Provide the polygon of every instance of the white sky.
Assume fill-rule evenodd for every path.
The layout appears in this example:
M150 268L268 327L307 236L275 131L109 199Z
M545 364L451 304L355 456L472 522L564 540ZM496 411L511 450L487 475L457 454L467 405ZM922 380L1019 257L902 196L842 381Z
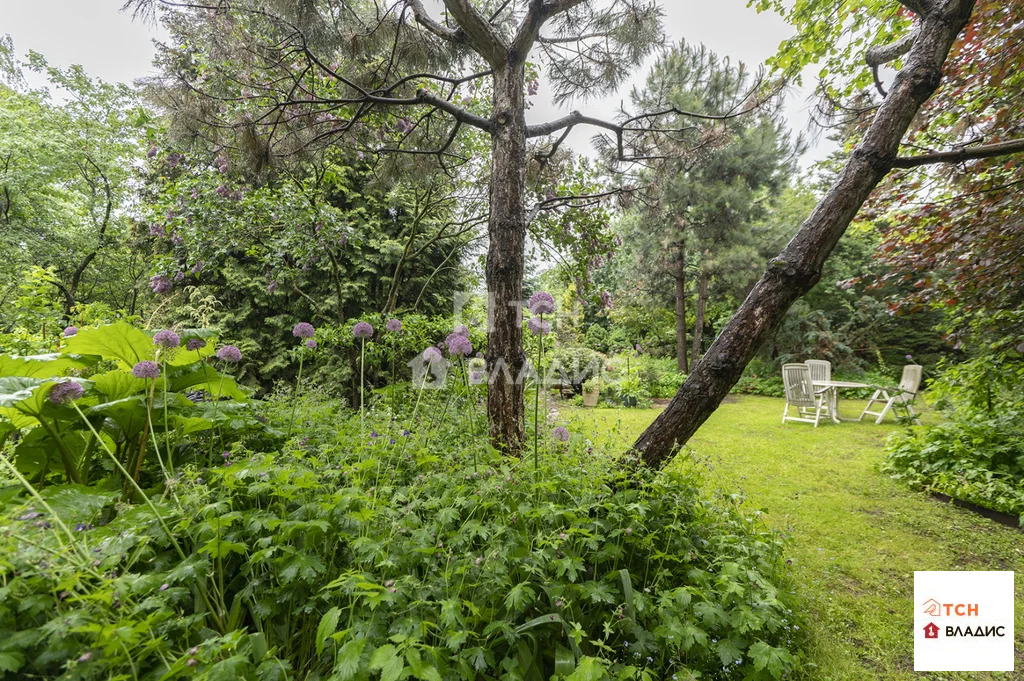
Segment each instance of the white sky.
M165 36L159 26L137 21L119 11L124 0L0 0L0 32L12 35L17 55L22 56L30 50L40 52L54 65L81 64L89 74L110 81L130 82L157 72L151 64L155 49L151 41ZM683 38L692 43L703 43L720 55L744 62L753 70L775 51L781 41L791 33L791 29L775 14L759 14L746 7L746 0L663 0L666 32L671 43ZM635 80L613 96L574 105L583 112L610 118L628 95L630 87L645 80L649 64L637 71ZM808 127L811 108L806 88L790 95L785 114L794 132L804 132ZM540 95L534 98L535 105L527 114L531 123L558 117L566 113L566 109L555 108L545 96L546 89L542 82ZM581 153L588 153L593 130L581 127L573 131L567 143ZM812 146L800 163L803 168L826 156L832 148L826 140Z

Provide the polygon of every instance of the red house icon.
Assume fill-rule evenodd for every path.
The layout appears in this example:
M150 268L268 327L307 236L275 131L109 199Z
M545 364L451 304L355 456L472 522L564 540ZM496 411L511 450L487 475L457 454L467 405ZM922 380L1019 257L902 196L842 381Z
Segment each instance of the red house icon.
M939 628L936 624L932 623L928 623L924 628L925 634L925 639L938 639Z

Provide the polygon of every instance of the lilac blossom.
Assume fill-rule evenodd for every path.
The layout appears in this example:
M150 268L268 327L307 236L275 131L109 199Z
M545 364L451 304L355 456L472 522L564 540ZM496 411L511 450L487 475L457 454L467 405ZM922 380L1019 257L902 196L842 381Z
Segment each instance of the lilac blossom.
M150 286L154 293L163 294L170 292L173 287L172 281L164 275L160 274L152 277L150 281Z

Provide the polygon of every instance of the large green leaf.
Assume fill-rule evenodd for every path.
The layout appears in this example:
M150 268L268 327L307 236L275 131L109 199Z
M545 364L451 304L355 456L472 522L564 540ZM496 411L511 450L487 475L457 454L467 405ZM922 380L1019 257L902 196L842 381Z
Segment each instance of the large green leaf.
M101 393L110 401L114 401L145 392L149 385L149 380L136 378L129 370L118 369L90 377L97 391Z
M89 416L100 415L112 421L120 432L120 439L129 439L139 434L146 427L147 421L146 398L142 394L100 404L90 408L85 413Z
M26 435L15 449L16 467L24 474L30 477L36 476L45 468L52 472L65 470L64 462L57 445L47 431L42 428L35 428ZM70 454L71 465L77 469L81 468L82 459L90 439L90 435L78 430L60 432L60 437Z
M109 360L117 360L128 368L141 361L154 359L156 348L151 337L143 331L123 321L119 321L112 324L81 330L74 336L68 338L63 352L85 355L96 355Z
M2 376L0 380L0 408L11 409L26 414L36 415L42 412L46 391L39 388L47 381L37 378L18 376Z
M39 355L23 356L0 354L0 376L10 376L46 378L64 375L68 369L81 368L88 366L95 362L88 358L67 354L52 353Z
M217 371L214 367L204 362L197 362L189 365L177 367L172 366L167 368L167 374L169 382L168 389L175 392L183 392L189 389L203 390L217 398L225 396L240 401L246 400L247 396L238 386L234 379ZM161 386L158 381L158 391Z

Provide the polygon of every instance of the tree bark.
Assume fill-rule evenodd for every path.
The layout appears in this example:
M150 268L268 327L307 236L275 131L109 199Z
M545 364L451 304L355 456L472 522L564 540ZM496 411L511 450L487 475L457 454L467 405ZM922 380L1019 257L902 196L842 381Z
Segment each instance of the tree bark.
M948 52L973 11L974 0L933 0L926 4L919 35L862 140L822 200L779 256L772 260L753 289L666 408L635 442L634 448L646 466L662 468L720 404L761 345L781 321L793 302L817 284L825 261L872 190L893 167L902 138L920 108L938 87Z
M706 313L706 307L708 292L708 274L702 270L699 277L698 292L695 316L695 326L693 340L691 359L691 365L696 365L700 358L703 339L703 335Z
M518 457L524 440L524 400L521 380L525 359L522 337L521 316L526 220L524 204L526 155L524 103L524 71L522 63L512 62L495 71L493 100L492 167L489 185L490 216L488 221L489 245L486 263L486 283L490 298L490 313L486 362L489 378L487 407L490 439L493 447Z
M688 373L688 362L686 340L686 311L685 288L685 243L681 240L679 246L677 268L675 279L675 304L676 328L677 370L682 373Z

